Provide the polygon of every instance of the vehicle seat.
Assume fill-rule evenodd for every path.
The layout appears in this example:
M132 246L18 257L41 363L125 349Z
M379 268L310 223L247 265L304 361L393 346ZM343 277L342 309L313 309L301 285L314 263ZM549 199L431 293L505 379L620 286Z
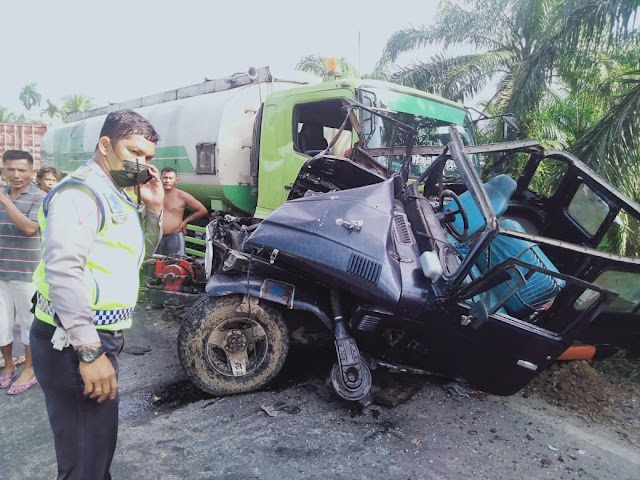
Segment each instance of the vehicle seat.
M323 126L315 123L305 122L298 136L298 144L300 151L307 155L312 156L323 150L329 145L324 135L324 131Z
M527 281L525 285L507 300L503 307L510 315L522 318L529 315L547 304L551 303L558 293L565 285L565 281L540 272L535 272ZM489 252L483 252L476 263L480 271L484 272L509 258L517 258L524 262L533 264L557 273L557 268L539 247L535 244L525 240L499 235L490 243ZM515 220L505 219L499 222L501 227L520 232L525 232L524 228ZM509 288L508 282L504 282L493 289L495 295L499 297L506 293ZM526 268L520 268L524 276L529 272ZM490 266L488 262L488 253L490 253Z
M517 184L512 178L505 174L502 174L495 177L483 185L491 202L494 211L497 217L503 215L507 209L509 201L516 189ZM485 223L478 206L468 190L459 196L461 202L467 214L469 225L469 237L484 229ZM456 215L453 225L459 233L463 231L463 223L461 215Z

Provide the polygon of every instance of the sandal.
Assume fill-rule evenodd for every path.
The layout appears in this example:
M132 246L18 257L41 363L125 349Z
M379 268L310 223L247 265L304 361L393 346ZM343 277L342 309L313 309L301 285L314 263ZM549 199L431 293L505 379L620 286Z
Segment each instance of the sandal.
M37 380L35 377L31 380L26 382L17 383L13 383L7 391L7 395L16 395L24 393L39 382Z
M4 389L10 386L17 374L17 370L14 370L11 374L0 377L0 389Z

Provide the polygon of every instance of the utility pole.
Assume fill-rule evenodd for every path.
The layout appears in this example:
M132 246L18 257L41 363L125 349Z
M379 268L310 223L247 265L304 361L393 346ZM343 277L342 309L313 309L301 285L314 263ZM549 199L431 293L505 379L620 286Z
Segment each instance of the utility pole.
M359 76L361 76L361 33L359 29L358 32L357 53L357 67Z

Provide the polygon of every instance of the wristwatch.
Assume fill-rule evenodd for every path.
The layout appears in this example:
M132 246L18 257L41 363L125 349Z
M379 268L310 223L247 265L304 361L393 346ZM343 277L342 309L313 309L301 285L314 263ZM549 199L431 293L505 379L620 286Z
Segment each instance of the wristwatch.
M98 359L104 352L102 346L85 346L75 352L78 354L79 361L86 363L91 363Z

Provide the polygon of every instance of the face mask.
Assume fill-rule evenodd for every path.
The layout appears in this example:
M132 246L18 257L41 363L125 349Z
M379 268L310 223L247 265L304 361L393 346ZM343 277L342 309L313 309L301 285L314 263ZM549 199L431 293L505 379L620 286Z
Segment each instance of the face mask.
M119 187L124 188L146 183L153 178L146 165L141 165L138 161L122 160L123 165L122 170L110 170L110 174L113 180Z

